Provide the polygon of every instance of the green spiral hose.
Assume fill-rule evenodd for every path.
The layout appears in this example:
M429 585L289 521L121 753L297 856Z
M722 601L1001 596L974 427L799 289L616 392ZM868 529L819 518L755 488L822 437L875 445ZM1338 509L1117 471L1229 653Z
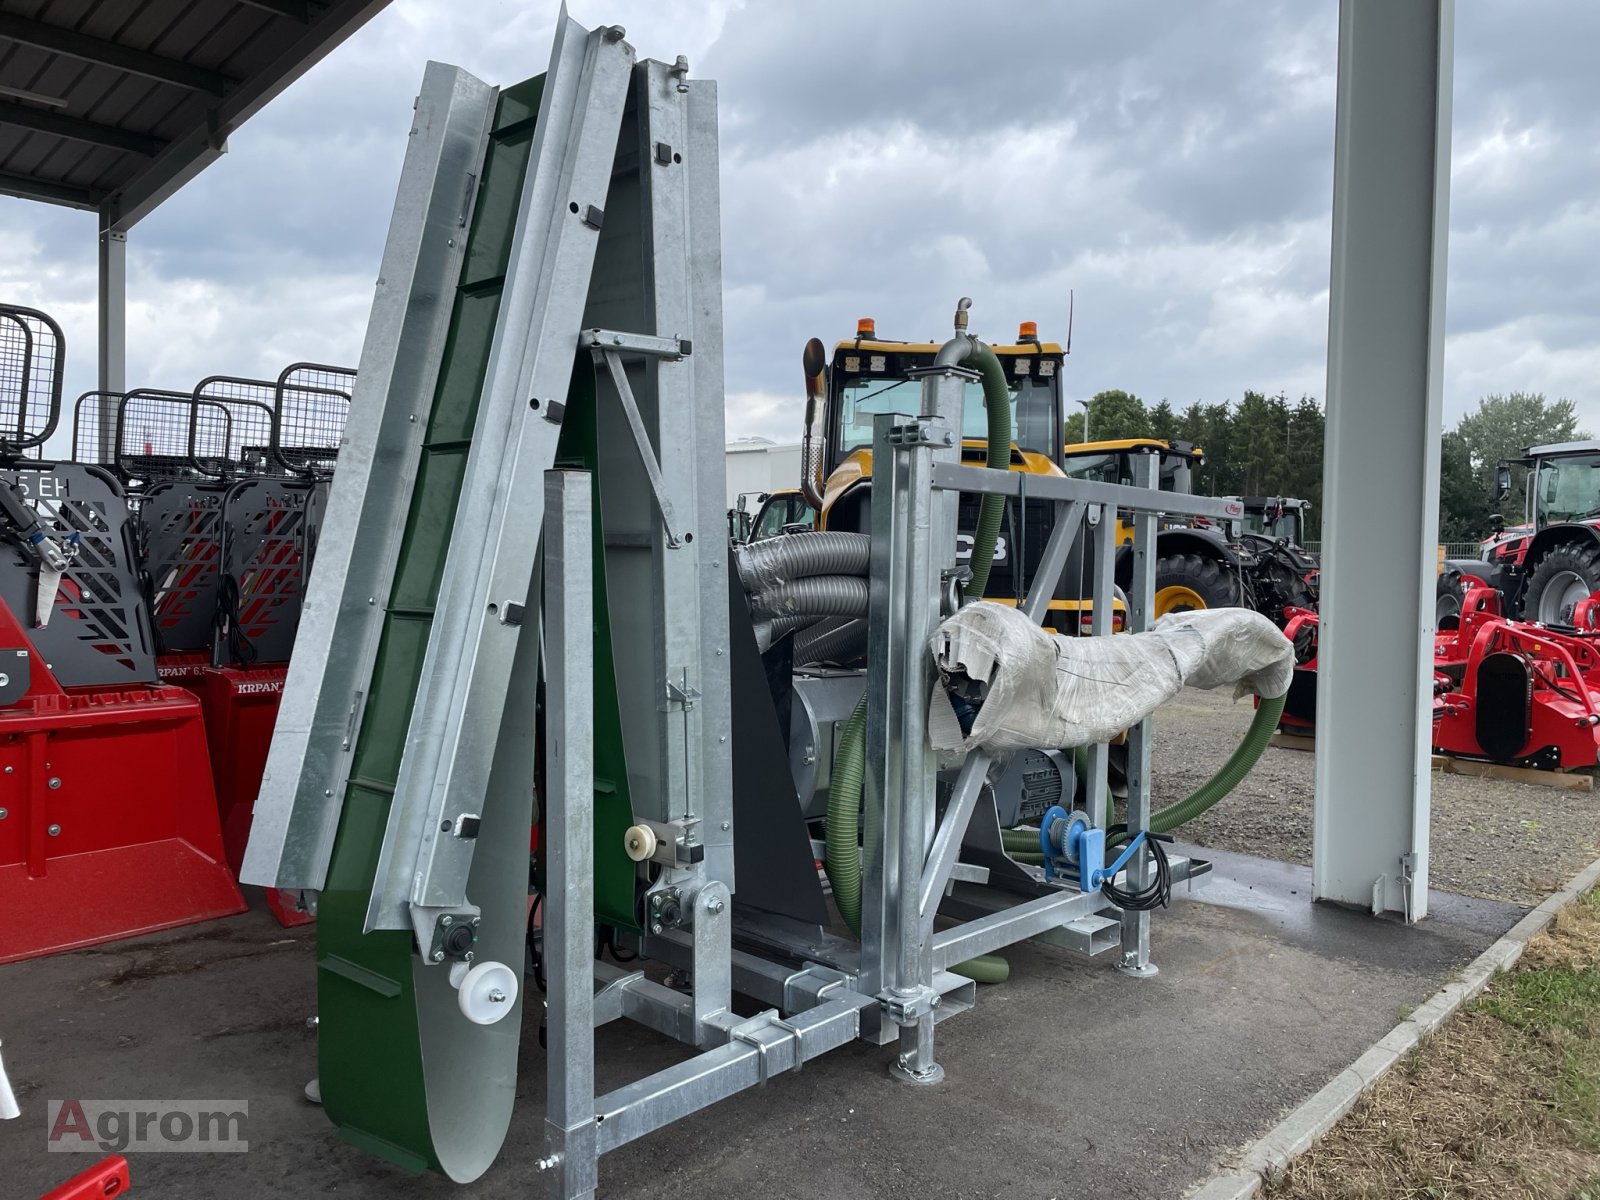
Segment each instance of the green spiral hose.
M1262 699L1243 739L1220 770L1183 800L1152 814L1148 827L1153 833L1168 833L1205 812L1230 792L1242 781L1262 755L1276 729L1285 704L1286 695L1272 699ZM1119 844L1128 838L1125 833L1108 840L1108 846Z
M1001 364L991 348L976 339L971 339L968 361L978 369L982 378L988 437L986 466L1009 471L1012 436L1010 393ZM997 494L985 494L981 501L971 560L972 578L967 588L967 595L979 598L983 596L992 567L995 546L1004 517L1005 498Z
M825 869L838 908L847 926L859 936L861 924L862 880L861 847L858 840L864 776L864 745L866 698L864 693L840 733L828 794L825 839Z

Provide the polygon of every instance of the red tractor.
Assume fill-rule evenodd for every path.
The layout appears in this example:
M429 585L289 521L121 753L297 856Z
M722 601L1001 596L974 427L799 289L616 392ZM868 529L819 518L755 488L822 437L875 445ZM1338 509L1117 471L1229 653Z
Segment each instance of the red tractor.
M1600 588L1600 440L1529 447L1523 456L1498 465L1495 497L1502 500L1510 491L1512 465L1528 468L1524 522L1514 527L1500 527L1484 541L1479 560L1447 560L1439 581L1437 614L1441 619L1461 612L1465 576L1481 577L1499 592L1504 612L1548 625L1572 626L1577 605Z

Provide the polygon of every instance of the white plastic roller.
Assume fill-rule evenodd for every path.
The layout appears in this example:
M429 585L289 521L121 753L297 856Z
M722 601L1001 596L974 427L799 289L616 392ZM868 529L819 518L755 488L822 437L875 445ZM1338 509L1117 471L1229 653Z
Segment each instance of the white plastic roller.
M635 862L642 862L648 860L655 854L658 847L658 838L653 828L647 824L638 824L628 828L625 834L625 851L630 859Z
M515 1005L519 983L518 975L504 963L489 961L469 967L464 962L451 966L450 982L457 990L458 1004L462 1013L472 1022L482 1025L494 1024L511 1012Z

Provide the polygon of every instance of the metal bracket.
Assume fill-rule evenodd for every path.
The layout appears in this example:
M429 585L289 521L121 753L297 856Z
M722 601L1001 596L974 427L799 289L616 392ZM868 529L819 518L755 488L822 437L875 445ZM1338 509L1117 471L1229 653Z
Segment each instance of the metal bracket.
M481 917L476 907L445 909L411 905L410 912L413 929L424 962L431 965L443 963L448 960L470 963L473 959Z
M943 420L931 417L918 417L912 421L891 427L887 439L889 444L900 450L908 450L921 446L947 448L956 445L955 434L947 428Z
M693 708L695 703L700 697L701 693L685 680L681 685L669 679L666 684L666 710L670 710L675 707L680 707L686 710Z
M675 362L691 355L692 343L686 339L636 334L592 328L581 332L579 340L580 347L589 349L597 356L606 353L627 353L644 357L653 357Z
M879 998L886 1015L897 1025L914 1025L922 1018L932 1013L940 1005L940 995L933 987L922 986L914 989L893 989L883 994Z
M580 334L580 346L589 348L597 361L603 360L616 390L642 464L656 500L666 534L668 548L677 549L685 543L677 531L673 508L667 496L659 462L651 445L621 361L621 354L625 352L672 362L679 361L689 353L690 345L684 340L593 329L589 329Z

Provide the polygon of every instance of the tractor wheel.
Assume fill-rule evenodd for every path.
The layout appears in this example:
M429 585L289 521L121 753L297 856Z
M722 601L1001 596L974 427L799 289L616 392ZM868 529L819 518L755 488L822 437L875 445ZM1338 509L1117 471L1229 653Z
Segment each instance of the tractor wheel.
M1539 559L1529 576L1522 603L1523 618L1549 624L1571 625L1576 604L1600 588L1600 544L1575 542L1555 546Z
M1197 554L1179 554L1159 559L1156 567L1154 616L1160 618L1168 613L1237 606L1241 603L1238 579L1221 560Z
M1444 630L1446 620L1459 619L1465 595L1465 585L1460 575L1451 571L1442 571L1438 577L1436 588L1436 629Z

